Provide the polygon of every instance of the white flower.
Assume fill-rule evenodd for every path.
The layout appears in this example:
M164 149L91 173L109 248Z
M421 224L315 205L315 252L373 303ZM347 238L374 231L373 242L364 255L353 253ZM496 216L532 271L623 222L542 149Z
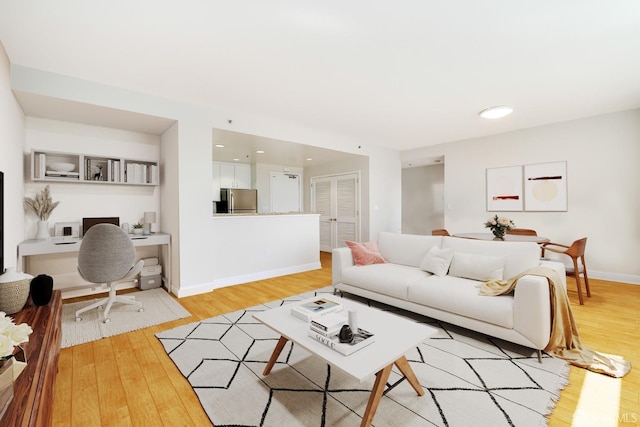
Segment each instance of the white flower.
M25 323L16 326L12 318L6 316L6 313L0 311L0 357L4 357L12 355L15 346L29 341L29 336L33 331L31 327Z
M25 323L15 326L10 332L8 336L12 341L14 345L18 345L29 341L29 336L33 331L31 327Z

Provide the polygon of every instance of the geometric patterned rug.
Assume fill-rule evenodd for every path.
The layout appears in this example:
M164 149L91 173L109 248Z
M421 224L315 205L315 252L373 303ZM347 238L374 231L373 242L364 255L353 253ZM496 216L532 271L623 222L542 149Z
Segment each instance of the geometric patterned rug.
M288 341L270 375L265 377L261 374L280 336L252 318L253 313L321 294L332 294L333 287L325 288L196 322L156 334L169 356L192 386L207 414L216 427L235 426L359 426L375 378L359 382ZM399 309L350 295L343 296L437 327L438 333L408 353L406 357L425 391L424 396L419 397L406 381L389 391L382 399L373 419L374 426L538 426L547 424L547 417L553 409L561 391L568 382L568 364L563 360L544 355L542 365L533 350ZM388 382L392 384L401 377L394 369Z

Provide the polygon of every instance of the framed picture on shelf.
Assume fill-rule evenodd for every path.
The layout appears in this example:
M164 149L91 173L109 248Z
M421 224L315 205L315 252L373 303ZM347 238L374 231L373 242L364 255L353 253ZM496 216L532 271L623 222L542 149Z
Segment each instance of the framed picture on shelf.
M524 171L525 211L568 211L567 170L567 161L558 162L526 165L524 167Z
M509 166L511 167L487 168L486 173L486 185L487 211L523 211L523 205L522 170L522 166Z

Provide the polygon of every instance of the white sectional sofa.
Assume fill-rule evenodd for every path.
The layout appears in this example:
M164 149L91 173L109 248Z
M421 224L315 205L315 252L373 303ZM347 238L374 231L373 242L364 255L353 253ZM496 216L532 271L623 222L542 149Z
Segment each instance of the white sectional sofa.
M452 237L414 235L380 232L377 241L380 253L387 262L367 265L355 265L351 250L347 247L332 250L332 278L334 289L368 298L538 350L539 356L550 340L551 314L549 287L546 277L528 275L519 280L515 292L500 296L481 296L478 292L483 279L495 278L508 279L532 267L543 265L556 270L566 286L564 265L558 262L540 260L540 249L536 243L474 240ZM440 275L433 274L423 269L434 271ZM446 260L452 255L450 266Z

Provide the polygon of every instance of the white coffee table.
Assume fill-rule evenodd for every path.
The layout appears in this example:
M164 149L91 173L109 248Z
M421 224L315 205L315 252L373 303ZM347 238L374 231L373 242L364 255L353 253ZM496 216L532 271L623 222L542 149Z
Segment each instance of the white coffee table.
M273 330L281 336L262 374L268 375L276 362L287 341L293 342L361 382L375 374L376 379L360 426L370 426L386 386L393 364L397 367L418 394L422 396L424 392L406 358L405 354L413 348L436 333L436 328L422 324L336 296L330 297L343 304L345 318L348 310L358 310L358 326L375 334L375 342L347 356L325 346L307 335L308 323L290 314L291 305L315 300L315 297L254 314L253 317Z

